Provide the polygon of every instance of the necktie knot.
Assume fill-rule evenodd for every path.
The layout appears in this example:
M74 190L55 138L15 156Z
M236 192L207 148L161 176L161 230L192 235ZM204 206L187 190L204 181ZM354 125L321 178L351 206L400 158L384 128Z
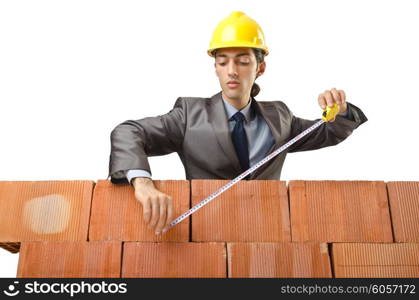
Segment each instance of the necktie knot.
M241 121L245 120L245 118L243 114L239 111L233 115L232 118L237 122L243 122Z

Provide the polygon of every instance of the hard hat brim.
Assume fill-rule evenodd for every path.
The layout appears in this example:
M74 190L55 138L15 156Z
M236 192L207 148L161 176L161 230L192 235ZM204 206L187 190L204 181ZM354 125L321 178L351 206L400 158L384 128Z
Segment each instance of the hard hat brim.
M270 53L269 52L267 47L260 47L253 45L255 44L247 43L242 43L238 45L237 43L231 43L231 45L230 45L216 46L211 48L207 50L207 54L212 57L214 57L213 52L216 50L226 48L253 48L260 49L264 52L264 56L266 56Z

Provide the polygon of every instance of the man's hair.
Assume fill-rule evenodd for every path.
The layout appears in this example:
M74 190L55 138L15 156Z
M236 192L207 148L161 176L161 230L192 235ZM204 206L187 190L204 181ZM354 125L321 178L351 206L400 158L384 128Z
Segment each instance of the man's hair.
M265 57L263 50L258 48L252 48L253 51L256 58L257 63L257 67L260 63L264 62L264 55ZM260 90L260 89L259 85L254 82L251 89L251 96L254 97L259 94ZM212 52L212 53L214 57L216 57L217 51L217 49Z
M258 48L252 48L253 51L255 55L257 63L257 67L260 63L264 62L264 51ZM251 89L251 96L254 97L259 94L260 90L260 89L259 85L254 82Z

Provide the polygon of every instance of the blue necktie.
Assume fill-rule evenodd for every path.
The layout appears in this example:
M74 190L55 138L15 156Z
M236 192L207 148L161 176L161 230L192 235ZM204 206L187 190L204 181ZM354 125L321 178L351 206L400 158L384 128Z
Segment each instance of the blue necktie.
M241 167L243 172L249 169L249 158L248 143L243 123L245 119L244 115L240 112L235 113L232 117L236 122L232 134L232 139L236 152L238 156Z

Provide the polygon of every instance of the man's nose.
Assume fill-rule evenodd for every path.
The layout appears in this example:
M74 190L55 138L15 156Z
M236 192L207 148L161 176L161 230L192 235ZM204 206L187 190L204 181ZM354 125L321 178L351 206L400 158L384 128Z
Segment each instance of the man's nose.
M228 64L228 75L231 77L237 77L238 73L237 75L237 69L236 64L232 61L231 60Z

